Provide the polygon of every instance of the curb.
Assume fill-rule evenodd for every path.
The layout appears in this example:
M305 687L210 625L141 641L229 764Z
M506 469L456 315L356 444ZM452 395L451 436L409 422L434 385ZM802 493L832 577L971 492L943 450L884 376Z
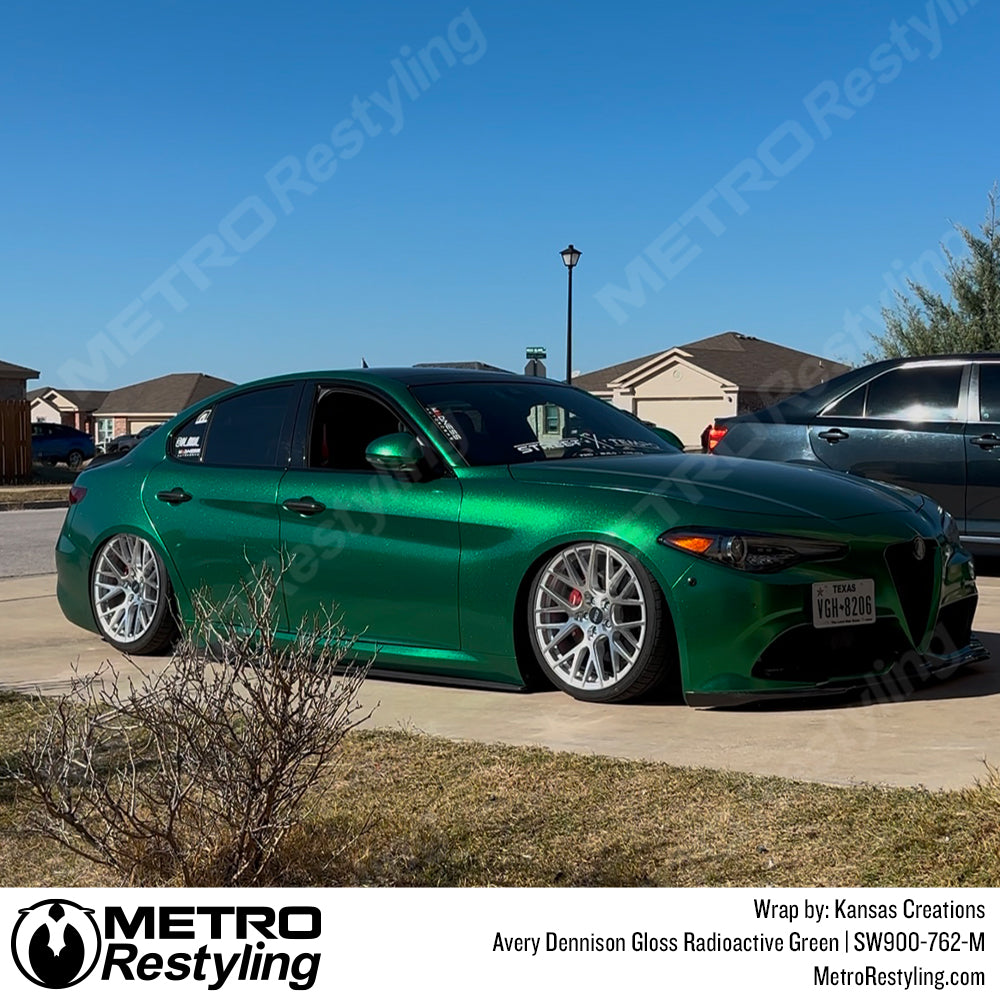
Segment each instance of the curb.
M34 510L67 508L69 503L65 500L45 500L41 501L36 501L14 502L0 503L0 512L15 510Z

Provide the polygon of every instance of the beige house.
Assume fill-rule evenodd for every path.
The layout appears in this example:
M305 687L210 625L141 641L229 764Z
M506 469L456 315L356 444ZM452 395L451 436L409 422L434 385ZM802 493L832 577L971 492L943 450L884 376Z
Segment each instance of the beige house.
M95 443L101 448L112 438L127 434L134 434L148 426L161 423L204 398L233 385L230 381L199 373L177 373L163 376L110 391L95 413Z
M643 420L650 421L677 434L688 448L700 447L702 431L718 417L751 412L848 371L850 367L840 363L735 332L728 332L584 374L573 379L573 384L611 402Z
M27 395L31 408L31 422L45 422L71 426L92 436L94 429L94 413L104 401L108 393L103 390L66 390L45 386L29 391Z

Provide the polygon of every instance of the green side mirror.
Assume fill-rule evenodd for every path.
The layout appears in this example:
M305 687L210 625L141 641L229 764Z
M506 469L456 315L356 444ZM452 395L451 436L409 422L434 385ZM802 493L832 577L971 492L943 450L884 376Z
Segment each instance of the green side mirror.
M423 450L413 435L408 433L396 433L380 437L370 443L366 450L366 459L376 470L393 473L411 473L417 471L423 457Z

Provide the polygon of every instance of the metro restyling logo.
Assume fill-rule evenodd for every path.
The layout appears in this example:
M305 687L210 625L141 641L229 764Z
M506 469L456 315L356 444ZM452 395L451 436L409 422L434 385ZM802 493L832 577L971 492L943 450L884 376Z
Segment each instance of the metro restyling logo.
M91 911L65 899L48 899L21 910L12 934L11 945L14 961L22 974L37 985L57 989L74 985L88 976L98 961L101 948L101 936Z
M149 981L159 979L199 983L215 991L229 982L284 981L293 990L308 990L315 984L321 955L318 951L298 951L282 943L318 939L321 932L321 912L316 907L212 906L140 906L128 913L121 907L104 907L104 942L92 910L69 901L49 899L22 910L13 931L11 944L14 960L22 974L37 985L57 989L75 985L92 973L102 957L100 980ZM191 942L186 946L166 944L177 941ZM144 947L139 942L156 942Z

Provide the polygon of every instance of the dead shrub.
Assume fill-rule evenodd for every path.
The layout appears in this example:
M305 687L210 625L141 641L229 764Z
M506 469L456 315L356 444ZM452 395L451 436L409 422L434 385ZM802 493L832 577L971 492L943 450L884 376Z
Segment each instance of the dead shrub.
M294 643L276 637L277 610L281 601L279 578L270 568L253 569L235 593L222 604L197 596L195 626L184 631L166 668L147 672L131 661L139 680L126 679L106 662L96 675L75 677L71 692L39 717L19 756L14 777L32 792L40 807L32 811L32 827L82 856L112 870L125 882L180 882L186 886L249 884L275 861L284 839L306 818L332 782L338 746L346 734L370 717L357 699L370 663L351 663L352 639L330 615L303 624Z

